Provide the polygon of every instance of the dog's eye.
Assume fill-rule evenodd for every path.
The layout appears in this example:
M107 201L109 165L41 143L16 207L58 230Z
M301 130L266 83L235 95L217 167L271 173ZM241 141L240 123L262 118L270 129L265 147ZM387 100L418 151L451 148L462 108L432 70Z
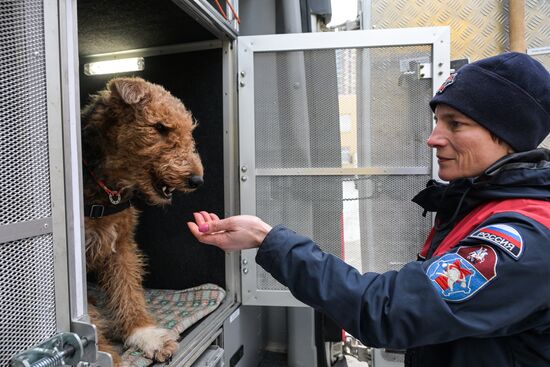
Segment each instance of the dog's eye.
M159 133L163 134L167 134L169 132L169 128L164 125L163 123L159 122L155 124L154 127Z

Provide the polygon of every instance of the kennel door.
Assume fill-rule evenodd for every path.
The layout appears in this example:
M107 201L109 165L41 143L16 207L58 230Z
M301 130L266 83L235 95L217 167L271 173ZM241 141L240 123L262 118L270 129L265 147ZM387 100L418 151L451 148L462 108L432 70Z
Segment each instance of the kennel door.
M71 23L63 17L71 11L56 0L15 0L2 3L0 15L0 92L2 99L0 110L0 366L8 366L14 356L41 344L55 335L72 330L71 318L77 310L70 307L70 284L77 279L69 277L70 259L68 245L80 225L79 219L72 221L68 217L76 212L72 208L69 189L75 173L65 165L65 159L74 155L67 148L71 146L64 135L64 113L69 110L65 103L62 88L68 88L68 71L63 69L70 62L64 57L70 54L61 42L73 43L61 28ZM81 304L85 296L80 293Z
M272 225L282 224L315 240L324 250L342 258L362 272L395 270L414 259L431 226L431 218L422 216L421 208L409 201L435 173L433 154L425 144L434 123L428 102L449 74L450 54L450 32L448 27L417 28L238 37L239 141L240 204L242 214L255 214ZM291 293L254 262L256 250L246 250L241 253L242 304L278 306L304 306Z

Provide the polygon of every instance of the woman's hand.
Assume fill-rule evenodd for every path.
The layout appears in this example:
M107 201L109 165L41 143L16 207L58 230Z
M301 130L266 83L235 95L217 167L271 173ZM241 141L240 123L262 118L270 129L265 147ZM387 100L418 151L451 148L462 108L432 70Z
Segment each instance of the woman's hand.
M246 215L235 216L220 220L216 214L201 211L193 214L195 222L187 222L189 228L192 233L200 242L216 246L225 251L234 251L259 247L272 227L257 217Z

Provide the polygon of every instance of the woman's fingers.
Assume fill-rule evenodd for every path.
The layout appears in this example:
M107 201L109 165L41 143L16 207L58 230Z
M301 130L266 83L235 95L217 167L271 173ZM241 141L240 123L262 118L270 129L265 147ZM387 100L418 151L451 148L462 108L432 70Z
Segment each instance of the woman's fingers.
M200 213L203 218L206 224L213 221L218 220L220 219L215 214L206 212L207 211L201 211Z
M201 225L197 225L197 223L193 222L187 222L188 227L191 232L200 242L209 244L213 244L216 242L212 242L213 239L217 239L211 234L206 234L201 232L200 227L208 224L203 223Z
M203 217L202 213L195 213L197 212L193 213L194 218L196 223L198 227L206 222L204 216Z
M211 229L211 223L220 220L218 216L216 214L205 212L207 211L199 211L201 212L197 212L193 213L198 232L203 234L203 235Z
M199 232L198 226L196 223L192 222L187 222L188 227L192 234L197 238L201 235L200 230Z

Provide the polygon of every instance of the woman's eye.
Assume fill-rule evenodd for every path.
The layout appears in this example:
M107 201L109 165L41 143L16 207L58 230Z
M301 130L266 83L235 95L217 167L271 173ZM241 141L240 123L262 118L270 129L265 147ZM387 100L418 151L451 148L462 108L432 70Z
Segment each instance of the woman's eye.
M450 124L451 128L455 129L461 126L461 122L457 121L454 121L454 120L450 122Z
M163 123L159 122L155 124L154 127L159 133L164 134L168 133L169 129L170 128L166 127Z

